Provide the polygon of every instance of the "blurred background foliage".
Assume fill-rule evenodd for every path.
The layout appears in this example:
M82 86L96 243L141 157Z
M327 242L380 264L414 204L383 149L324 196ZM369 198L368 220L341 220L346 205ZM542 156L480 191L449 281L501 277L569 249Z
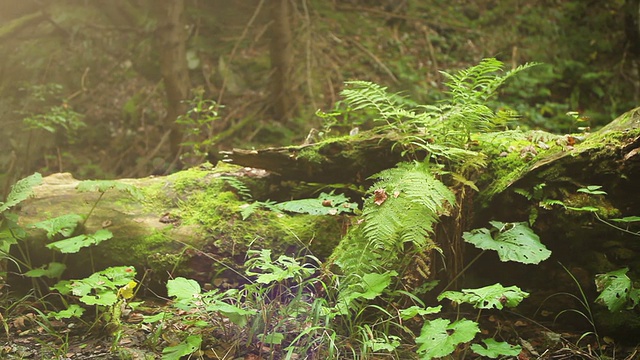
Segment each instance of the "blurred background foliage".
M0 182L6 188L13 181L34 171L46 173L69 171L79 178L116 178L168 173L204 160L217 161L218 151L235 147L249 148L302 143L311 129L323 129L323 119L315 113L340 108L339 93L345 80L368 80L404 93L418 103L433 103L443 96L441 70L451 71L468 67L487 57L496 57L512 68L529 61L544 63L512 79L494 106L516 110L521 116L518 126L561 133L597 128L637 105L640 91L639 58L638 0L476 0L122 0L3 0L0 4L0 120L3 128L0 144ZM343 116L333 130L346 132L363 121ZM176 88L189 90L182 102L172 105L171 94ZM176 149L168 138L180 132L182 147ZM180 122L171 113L179 108ZM174 65L169 74L161 68ZM567 116L567 112L579 112L577 117Z

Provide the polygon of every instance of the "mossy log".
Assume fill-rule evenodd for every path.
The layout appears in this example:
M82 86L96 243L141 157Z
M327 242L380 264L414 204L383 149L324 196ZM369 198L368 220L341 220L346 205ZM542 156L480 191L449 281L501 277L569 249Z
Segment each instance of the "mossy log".
M143 200L134 200L114 190L107 191L91 213L99 193L80 193L75 190L78 182L69 175L60 174L47 177L43 185L36 188L35 197L24 203L20 211L20 223L26 225L66 213L91 214L81 231L92 232L105 227L113 233L112 239L69 256L67 276L74 278L88 274L93 270L115 265L135 265L142 271L150 271L148 278L160 281L170 275L188 276L206 283L239 278L233 271L240 271L249 249L272 249L275 254L309 251L321 258L328 255L342 235L347 220L334 216L291 215L258 209L245 221L240 214L248 199L242 199L228 178L241 179L251 190L254 199L274 199L270 195L281 191L284 180L361 184L370 176L403 160L403 154L396 144L397 134L368 136L362 134L308 145L248 151L236 150L227 155L234 163L251 167L243 168L221 164L214 168L195 168L164 177L117 180L141 189L144 195ZM576 207L594 200L586 196L575 196L577 187L595 184L602 185L609 195L605 198L613 214L640 215L640 198L636 189L640 171L640 110L636 109L622 116L604 128L580 141L575 137L556 136L537 132L513 140L514 135L504 132L484 136L477 142L478 150L487 155L488 166L476 178L480 196L473 196L475 212L460 211L464 225L461 229L438 231L436 237L486 225L487 220L512 221L527 221L536 204L514 193L513 188L531 189L536 184L547 183L548 195ZM582 237L576 217L561 208L547 211L539 210L535 226L543 241L553 248L554 231L572 229L574 238ZM45 234L32 232L28 242L33 267L45 264L55 256L46 246ZM447 242L459 240L435 239L447 252ZM612 229L599 229L597 235ZM446 220L441 226L451 226Z
M256 208L250 217L243 220L240 212L248 202L240 200L236 189L230 185L230 179L239 179L256 194L270 187L270 175L264 171L227 165L194 168L164 177L150 177L138 179L121 179L116 182L131 185L140 190L141 196L134 198L127 192L110 189L102 195L98 192L79 192L76 188L80 182L68 174L56 174L44 178L42 184L34 188L34 197L20 204L19 223L28 229L31 224L65 214L77 214L88 218L81 229L76 229L76 233L91 234L100 229L108 229L114 237L95 246L84 248L64 259L67 266L64 278L80 278L110 266L135 265L139 273L147 273L146 280L161 287L168 276L185 276L206 283L234 282L241 281L242 266L249 250L271 249L275 257L279 254L298 255L308 253L321 257L328 255L342 235L342 219L336 216L287 215ZM25 240L13 248L13 256L20 257L29 252L29 265L35 268L62 257L45 246L56 239L48 240L44 232L31 229ZM9 280L18 285L24 280L15 276Z

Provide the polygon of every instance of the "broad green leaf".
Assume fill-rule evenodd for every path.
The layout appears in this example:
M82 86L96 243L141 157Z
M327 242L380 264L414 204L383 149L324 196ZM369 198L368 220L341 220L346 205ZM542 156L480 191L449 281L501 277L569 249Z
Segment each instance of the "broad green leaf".
M135 269L130 266L122 266L118 267L111 267L101 271L91 274L88 278L66 281L68 280L58 282L52 289L58 290L61 294L71 294L78 297L80 301L88 305L102 305L107 306L115 304L117 300L118 287L125 285L135 277Z
M165 319L166 313L164 312L160 312L160 313L153 315L145 315L144 314L142 323L153 323L161 321Z
M4 203L0 202L0 213L1 213L18 204L29 197L33 194L32 190L34 186L40 185L42 182L42 177L40 173L35 173L16 182L12 187L10 192L7 197L6 201Z
M350 285L348 288L340 292L338 302L336 305L337 312L344 315L348 314L352 301L359 299L364 299L371 300L382 294L382 292L391 284L391 278L398 274L394 271L390 271L382 274L370 273L363 275L361 281Z
M522 347L518 345L512 345L506 342L498 342L491 338L482 340L486 347L479 344L472 344L471 349L477 354L481 356L494 359L503 356L516 356L520 354Z
M36 278L38 277L59 278L62 274L66 268L66 265L62 263L52 262L39 268L30 270L24 273L25 276L30 277Z
M80 301L88 305L92 305L111 306L117 302L117 296L115 291L101 291L96 294L90 295L86 295L79 298Z
M77 253L82 248L91 246L96 245L103 241L112 238L112 233L108 230L104 229L100 229L95 233L91 235L81 235L47 244L46 247L50 249L56 250L62 253Z
M284 339L284 334L278 332L274 332L265 335L263 334L258 334L257 337L262 343L280 345Z
M600 210L600 209L596 207L590 206L579 207L565 206L566 209L574 211L583 212L596 212Z
M478 324L470 320L464 319L459 320L453 323L446 319L435 319L425 323L421 330L420 334L415 341L419 346L418 351L421 360L429 360L434 358L447 356L453 352L459 344L471 341L479 331Z
M350 203L348 198L343 194L334 195L333 193L328 194L322 193L317 197L319 198L309 199L293 200L273 205L274 208L284 211L298 213L302 213L314 215L334 215L344 213L351 213L359 206L355 203Z
M190 301L200 296L201 291L201 287L195 280L178 277L167 282L167 290L168 296L177 298L175 299L179 301L183 300Z
M136 275L136 269L132 266L118 266L114 267L110 267L97 273L108 278L112 282L114 286L124 286L128 284Z
M202 342L202 339L200 335L189 335L184 341L177 345L164 348L162 352L162 360L180 360L184 356L190 355L199 349Z
M523 222L517 223L504 223L496 221L489 222L495 229L496 234L494 238L489 230L485 228L475 229L470 232L465 232L462 237L466 242L470 243L483 250L493 250L497 251L500 260L504 262L509 261L515 261L526 264L537 264L550 256L551 252L539 241L539 237L531 230L527 224Z
M419 315L421 316L426 315L438 313L441 311L442 306L440 305L436 307L430 307L424 308L417 306L412 306L408 308L400 310L400 315L403 320L407 320Z
M43 230L47 232L46 237L51 240L55 235L60 234L66 237L71 236L73 232L77 226L83 219L80 215L74 214L67 214L55 218L43 221L30 225L29 227Z
M72 292L72 286L71 288L72 281L70 280L62 280L58 282L55 285L50 287L51 290L55 290L59 292L60 294L65 295L70 295Z
M387 336L381 338L376 338L370 339L366 341L366 345L370 348L372 352L376 352L383 351L390 352L394 350L400 346L400 338L396 336L391 335Z
M508 307L515 307L525 298L529 296L529 293L523 291L516 286L504 288L500 283L476 289L463 289L462 292L454 291L448 291L444 292L438 296L438 300L440 301L446 298L459 304L464 303L472 304L475 308L484 309L490 309L492 308L501 309L505 306Z
M53 318L57 320L67 319L75 317L76 318L80 318L86 310L80 306L76 304L71 304L68 308L57 312L51 312L47 313L47 317Z
M595 302L607 306L610 312L615 312L624 309L627 305L630 299L629 298L632 287L631 279L625 274L629 271L628 267L603 274L596 275L595 280L597 290L601 294L596 298Z

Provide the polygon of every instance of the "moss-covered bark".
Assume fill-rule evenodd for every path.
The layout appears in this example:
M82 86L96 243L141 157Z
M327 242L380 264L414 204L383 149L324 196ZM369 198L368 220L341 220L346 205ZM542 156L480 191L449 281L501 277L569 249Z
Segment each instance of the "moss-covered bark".
M195 168L165 177L151 177L140 179L124 179L118 181L135 186L142 191L142 199L133 199L126 193L108 189L80 231L91 233L104 227L113 233L113 238L94 247L82 249L79 253L70 255L67 260L68 266L65 277L77 278L109 266L120 265L135 265L141 274L148 270L147 280L155 283L169 276L187 276L207 283L224 281L237 282L238 278L233 270L243 273L242 266L249 250L272 249L275 254L295 254L312 253L319 257L327 256L341 236L343 219L334 216L289 215L258 209L246 220L241 219L240 211L246 204L224 178L235 177L242 181L269 181L264 172L224 165L217 168ZM73 179L70 174L57 174L45 178L43 184L35 189L35 197L24 204L20 212L20 223L25 226L64 214L87 215L99 197L99 193L77 191L78 180ZM44 233L32 231L27 242L34 267L61 257L44 247L47 241Z

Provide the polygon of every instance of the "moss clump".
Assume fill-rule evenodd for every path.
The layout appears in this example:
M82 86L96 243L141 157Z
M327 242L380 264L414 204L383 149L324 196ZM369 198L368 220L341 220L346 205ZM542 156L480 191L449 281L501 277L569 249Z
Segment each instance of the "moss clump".
M487 184L481 195L482 202L486 204L494 195L498 194L523 176L541 159L551 154L563 152L563 142L559 141L564 137L539 131L529 131L525 132L517 130L493 133L479 134L476 139L480 147L479 151L490 159L487 170L479 180L482 185Z

